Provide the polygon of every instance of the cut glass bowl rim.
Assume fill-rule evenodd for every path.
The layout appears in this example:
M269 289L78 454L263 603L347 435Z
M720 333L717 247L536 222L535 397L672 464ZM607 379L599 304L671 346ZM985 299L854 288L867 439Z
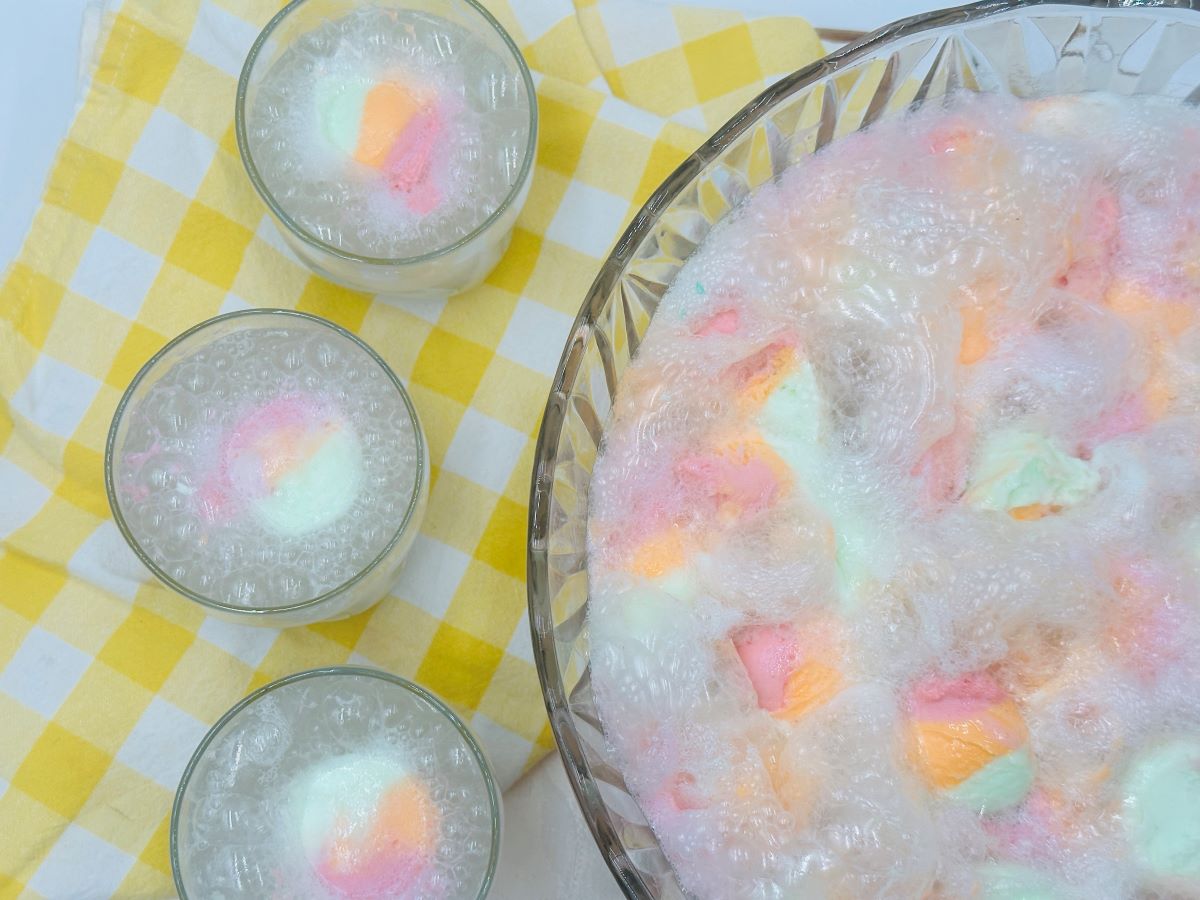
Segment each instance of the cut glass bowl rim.
M655 897L630 858L584 754L559 671L559 658L550 606L548 555L551 498L554 492L555 465L569 393L581 368L584 350L624 271L669 206L730 146L787 97L871 56L886 45L930 31L1041 7L1049 15L1092 9L1152 15L1156 12L1200 11L1200 0L984 0L900 19L878 29L771 84L730 118L671 173L640 208L607 257L587 293L568 336L547 398L535 452L529 507L527 555L527 590L531 633L535 661L551 727L570 784L584 818L614 878L629 898Z

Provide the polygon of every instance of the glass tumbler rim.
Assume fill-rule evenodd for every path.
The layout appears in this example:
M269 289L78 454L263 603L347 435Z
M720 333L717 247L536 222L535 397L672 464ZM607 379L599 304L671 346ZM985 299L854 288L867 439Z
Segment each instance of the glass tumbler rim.
M228 312L199 322L174 337L145 362L126 388L113 414L105 444L104 463L105 490L114 521L126 543L139 559L161 583L182 596L211 610L241 618L248 622L258 618L317 608L342 595L375 570L388 556L411 526L421 500L421 486L426 476L426 441L416 409L407 391L388 363L368 344L352 332L325 318L296 310L277 308L255 308ZM199 333L227 321L273 316L301 319L329 329L362 349L383 371L397 391L414 425L416 463L411 496L395 532L374 558L343 582L313 597L295 603L260 607L241 606L209 597L179 582L148 554L127 523L118 498L113 470L118 431L136 390L168 353Z
M452 724L468 746L479 768L487 790L490 810L491 838L488 863L476 900L483 900L489 892L498 863L502 828L502 798L484 748L458 714L434 692L411 680L375 667L348 665L334 665L313 668L286 675L256 689L238 701L223 714L206 733L191 756L181 778L173 799L169 828L169 852L173 878L177 892L182 900L188 900L188 894L182 878L179 856L179 818L184 798L194 772L211 744L234 719L260 699L279 689L304 680L332 676L362 676L388 682L407 691L427 703Z
M263 48L277 27L308 0L292 0L268 21L253 43L243 64L236 91L234 117L235 133L240 159L251 183L274 217L294 236L316 250L350 262L390 268L413 266L445 256L479 238L493 226L516 201L532 173L537 144L539 117L536 93L530 69L515 42L498 20L477 0L452 0L473 8L502 40L516 64L529 100L529 129L519 172L505 197L487 217L467 234L450 243L419 255L399 257L377 257L353 253L322 240L306 229L283 209L261 177L249 146L245 107L251 74Z

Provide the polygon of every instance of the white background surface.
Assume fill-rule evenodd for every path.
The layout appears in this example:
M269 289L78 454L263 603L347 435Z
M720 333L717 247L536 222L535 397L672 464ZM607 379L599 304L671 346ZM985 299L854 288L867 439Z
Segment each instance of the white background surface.
M19 250L58 145L67 131L89 69L95 25L105 0L38 0L18 4L13 0L1 0L7 4L5 27L0 28L0 270L4 269ZM506 796L504 850L492 896L500 900L603 900L621 896L591 839L568 786L557 755L551 756ZM674 0L700 6L742 7L762 12L801 15L819 27L867 31L902 17L950 4L918 0L706 0Z

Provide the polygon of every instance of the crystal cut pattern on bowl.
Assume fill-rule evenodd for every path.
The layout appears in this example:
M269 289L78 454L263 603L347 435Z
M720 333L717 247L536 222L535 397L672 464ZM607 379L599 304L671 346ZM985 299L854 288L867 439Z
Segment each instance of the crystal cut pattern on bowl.
M528 544L528 595L535 656L551 724L572 786L594 837L622 890L631 898L681 898L685 896L608 748L594 701L590 673L586 536L590 477L619 380L646 331L660 299L693 250L732 207L797 160L880 119L959 90L998 92L1029 98L1094 91L1169 97L1200 105L1200 0L1098 0L1048 4L1021 0L992 0L899 21L781 80L753 100L685 161L647 201L602 267L583 304L566 345L545 410L533 471Z

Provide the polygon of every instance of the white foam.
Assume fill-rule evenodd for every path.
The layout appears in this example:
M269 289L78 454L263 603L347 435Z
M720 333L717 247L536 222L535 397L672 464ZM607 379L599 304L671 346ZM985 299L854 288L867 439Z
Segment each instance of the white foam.
M997 97L961 97L837 142L761 189L708 236L669 289L621 386L591 484L589 538L593 680L607 735L683 886L696 897L962 897L979 890L977 867L991 859L1031 866L1057 883L1063 898L1152 896L1161 887L1136 870L1123 840L1119 776L1137 751L1175 733L1200 734L1200 356L1200 262L1200 115L1186 106L1100 97L1035 104ZM1038 774L1033 793L1073 811L1060 833L1033 848L1002 837L1035 828L1029 806L987 816L958 808L923 785L904 751L903 697L911 683L935 671L952 676L986 669L1009 689L1027 721ZM814 615L831 620L846 690L796 723L779 721L760 709L729 637L747 624L789 622L802 629ZM988 439L1015 430L1041 435L1097 474L1098 487L1074 505L1032 522L966 502L964 484ZM797 484L751 515L731 513L679 473L680 458L737 436L805 426L818 432L816 457L789 459ZM726 368L782 336L795 341L816 385L817 421L765 424L761 407L735 397ZM671 531L696 543L683 570L653 581L634 573L634 555L648 541ZM1106 293L1117 280L1143 286L1152 304L1181 303L1182 331L1151 330ZM1097 422L1153 390L1151 377L1170 387L1168 408L1125 434L1096 436ZM961 363L964 310L986 293L990 351L971 365ZM928 499L927 453L960 437L967 468ZM696 338L697 327L725 308L740 313L737 331ZM1117 202L1116 237L1095 237L1107 197ZM1100 247L1099 276L1078 261ZM858 543L834 556L833 534Z

